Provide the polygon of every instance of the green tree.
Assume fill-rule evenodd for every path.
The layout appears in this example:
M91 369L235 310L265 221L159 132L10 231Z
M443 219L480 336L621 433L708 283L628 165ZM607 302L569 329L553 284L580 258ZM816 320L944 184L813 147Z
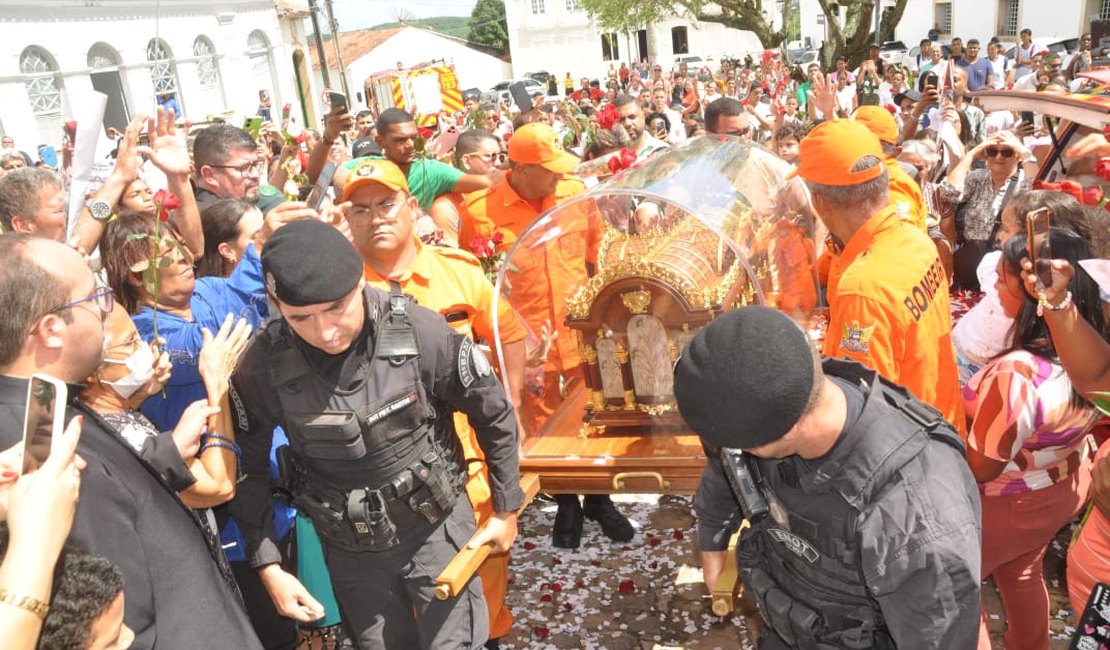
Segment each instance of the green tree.
M653 22L676 16L694 20L719 23L731 28L753 32L765 48L776 48L795 36L798 28L797 4L792 0L776 0L775 5L781 8L781 20L775 20L765 11L764 0L578 0L580 4L603 29L621 32L635 31ZM838 55L848 56L853 65L864 58L871 42L890 40L904 11L907 0L897 0L894 6L883 10L878 37L873 33L876 0L817 0L825 16L826 38L821 48L821 59L828 68Z
M500 0L478 0L473 10L468 23L470 29L467 38L470 42L486 45L507 52L509 48L509 42L504 2Z

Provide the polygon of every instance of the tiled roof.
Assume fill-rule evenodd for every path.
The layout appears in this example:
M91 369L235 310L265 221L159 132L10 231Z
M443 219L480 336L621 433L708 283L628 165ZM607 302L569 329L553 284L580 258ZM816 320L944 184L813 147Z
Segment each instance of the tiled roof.
M364 30L340 33L338 36L343 60L345 64L349 65L399 32L402 28L391 28L376 30ZM335 46L330 40L323 43L329 69L337 69L338 65L335 55ZM314 70L320 70L320 64L315 46L308 47Z

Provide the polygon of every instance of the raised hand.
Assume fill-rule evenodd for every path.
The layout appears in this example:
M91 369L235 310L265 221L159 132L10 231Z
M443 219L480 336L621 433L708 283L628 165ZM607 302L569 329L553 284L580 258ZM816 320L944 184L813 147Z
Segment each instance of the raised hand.
M150 146L140 146L135 149L150 159L152 163L168 176L187 176L190 171L190 161L187 145L186 136L190 126L190 122L185 122L183 129L177 129L174 111L158 106L156 117L147 118L147 130L150 137Z

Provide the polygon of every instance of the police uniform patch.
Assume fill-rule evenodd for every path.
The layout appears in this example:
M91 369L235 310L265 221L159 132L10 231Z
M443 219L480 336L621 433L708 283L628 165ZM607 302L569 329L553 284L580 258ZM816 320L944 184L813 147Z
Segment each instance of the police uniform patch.
M484 351L477 345L471 345L474 367L475 371L479 377L488 377L492 372L491 365Z
M811 564L816 562L820 557L820 553L806 540L794 534L778 528L770 528L768 531L769 535L776 541L780 543L793 553Z
M843 327L841 346L845 351L862 354L869 354L869 341L873 334L876 326L862 327L859 322L855 320L850 320Z
M470 339L464 339L459 347L457 362L457 370L460 382L464 388L468 388L476 381L477 370L474 366L474 356L473 352L475 347L473 343Z

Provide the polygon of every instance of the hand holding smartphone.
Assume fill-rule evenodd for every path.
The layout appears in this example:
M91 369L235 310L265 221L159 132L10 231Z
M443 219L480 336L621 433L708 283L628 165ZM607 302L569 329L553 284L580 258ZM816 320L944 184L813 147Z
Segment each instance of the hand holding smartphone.
M346 96L344 94L336 92L329 92L328 97L329 103L332 108L333 115L348 112L348 104Z
M44 374L33 374L29 382L25 413L21 476L41 467L50 455L54 440L60 437L63 430L64 411L67 398L67 386L57 379Z
M1037 288L1042 290L1052 284L1052 273L1051 262L1052 256L1050 240L1051 214L1049 208L1044 207L1028 213L1026 217L1027 251L1028 257L1033 265L1037 280Z

